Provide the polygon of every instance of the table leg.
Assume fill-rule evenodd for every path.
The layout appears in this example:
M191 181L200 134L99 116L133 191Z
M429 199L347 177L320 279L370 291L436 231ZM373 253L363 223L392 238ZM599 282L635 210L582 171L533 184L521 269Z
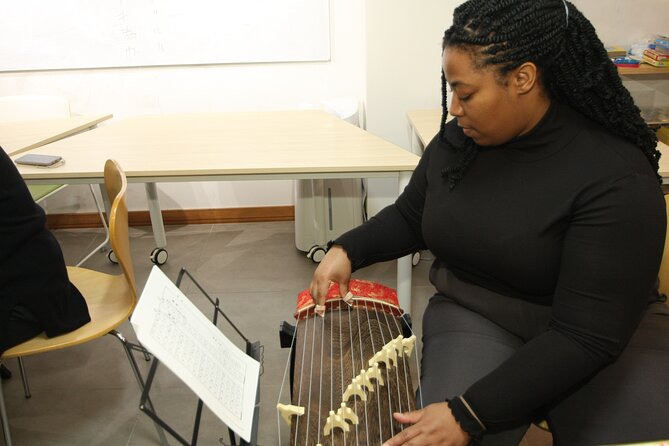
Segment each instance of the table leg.
M158 197L157 188L155 183L149 182L151 183L145 183L145 187L149 210L153 233L157 248L165 248L167 244L165 231L161 211Z
M397 294L400 307L407 313L411 313L411 294L412 272L412 255L407 255L397 260ZM399 177L399 193L401 194L408 183L412 172L400 172Z

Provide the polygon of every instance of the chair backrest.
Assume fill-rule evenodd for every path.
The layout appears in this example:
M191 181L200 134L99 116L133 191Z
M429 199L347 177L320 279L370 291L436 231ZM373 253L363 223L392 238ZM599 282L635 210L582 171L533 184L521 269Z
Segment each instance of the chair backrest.
M109 220L110 242L115 255L133 292L133 296L136 301L137 297L137 290L133 264L130 250L128 220L128 210L126 201L127 181L125 174L116 160L107 160L105 164L104 173L104 179L106 191L110 201L112 203L111 207Z
M359 113L359 103L356 97L343 97L323 101L321 104L322 105L322 109L333 115L354 125L360 126Z
M334 116L335 116L356 126L360 126L359 102L356 97L348 96L325 100L321 102L305 102L299 105L298 109L303 110L323 110Z
M668 226L667 237L665 238L665 242L663 254L660 268L658 276L659 276L659 292L664 295L669 296L669 224ZM669 195L665 195L665 207L667 216L669 222Z
M0 97L0 122L7 122L24 121L57 118L65 118L70 116L70 109L69 102L65 99L61 97L44 95L19 95L15 96L4 96Z

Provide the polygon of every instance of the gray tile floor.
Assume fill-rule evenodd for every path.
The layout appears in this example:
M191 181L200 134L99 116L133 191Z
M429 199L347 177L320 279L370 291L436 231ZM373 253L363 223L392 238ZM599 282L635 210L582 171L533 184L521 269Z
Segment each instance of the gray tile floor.
M292 321L298 292L307 287L315 265L295 248L293 222L173 226L167 228L169 260L161 269L174 281L183 266L192 274L211 296L220 298L222 309L249 340L258 341L264 346L264 369L261 379L261 403L258 445L285 444L288 434L286 427L279 431L275 407L281 393L282 402L286 402L287 388L283 378L289 351L279 347L278 331L281 321ZM139 390L118 340L109 336L74 348L25 358L33 398L24 398L16 360L6 364L15 376L2 383L15 446L142 445L159 444L157 433L149 418L138 409ZM158 413L183 436L190 438L196 401L191 391L165 368L160 367L151 396ZM74 264L103 239L101 230L54 230L62 247L68 264ZM149 228L131 228L131 244L139 290L143 289L152 265L148 257L155 244ZM424 258L414 269L412 313L416 335L420 338L420 316L433 290L427 280L429 260ZM229 444L227 430L218 419L205 409L198 444L207 445ZM358 271L354 276L380 282L395 287L396 262L387 262ZM208 315L212 309L204 297L191 282L185 280L182 290ZM547 446L551 444L550 435L533 427L523 441L522 446ZM103 252L92 257L84 267L119 274L118 267L110 263ZM135 339L130 323L126 323L119 330L129 338ZM223 330L232 341L241 341L230 329ZM148 372L148 363L138 356L141 369ZM169 444L178 444L168 436Z

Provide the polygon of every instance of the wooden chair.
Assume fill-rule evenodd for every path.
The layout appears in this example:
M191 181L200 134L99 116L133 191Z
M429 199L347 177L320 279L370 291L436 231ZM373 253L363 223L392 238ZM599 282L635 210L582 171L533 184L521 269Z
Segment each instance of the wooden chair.
M62 97L46 95L18 95L14 96L0 96L0 122L13 122L60 118L66 118L71 116L70 106L68 101ZM109 232L103 211L103 207L98 200L92 183L89 187L105 232L105 239L77 263L79 267L94 254L107 245L109 238ZM50 184L46 185L27 185L34 202L39 203L67 186L66 184Z
M105 188L112 204L110 215L110 242L123 274L113 275L78 267L67 267L70 280L81 292L87 303L91 318L91 322L70 333L48 339L43 333L4 352L0 361L12 358L20 358L36 354L74 346L111 334L121 341L132 369L142 391L144 387L144 382L131 350L142 350L140 346L128 342L116 329L127 320L136 305L137 289L130 249L128 231L128 213L126 201L127 182L125 175L116 161L108 160L105 165L104 174ZM4 430L6 446L11 446L8 419L0 385L0 413ZM24 381L26 396L29 397L28 381ZM21 374L25 378L23 367L20 361ZM161 441L165 436L160 429Z
M660 268L658 276L659 278L659 293L669 297L669 228L667 234L665 241L664 249ZM667 219L669 223L669 195L664 195L666 207Z

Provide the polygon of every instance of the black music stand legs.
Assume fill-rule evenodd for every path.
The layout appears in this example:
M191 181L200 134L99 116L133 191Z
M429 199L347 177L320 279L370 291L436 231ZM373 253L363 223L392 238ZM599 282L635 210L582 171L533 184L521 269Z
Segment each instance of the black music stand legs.
M158 416L151 403L149 395L159 362L154 355L140 401L140 409L157 424L184 446L197 446L203 404L202 399L198 399L193 428L190 443L163 420ZM210 302L214 309L212 324L217 325L219 313L245 341L246 346L245 350L247 355L260 362L262 375L263 354L264 348L258 341L252 342L244 336L220 308L220 300L211 298L208 294L185 268L182 268L176 282L176 287L180 286L183 276L187 275L190 279ZM257 446L257 435L259 415L259 405L260 391L258 383L252 426L251 437L249 443L240 437L239 442L240 446ZM229 445L237 446L237 439L235 433L228 427ZM220 437L221 444L225 444Z

